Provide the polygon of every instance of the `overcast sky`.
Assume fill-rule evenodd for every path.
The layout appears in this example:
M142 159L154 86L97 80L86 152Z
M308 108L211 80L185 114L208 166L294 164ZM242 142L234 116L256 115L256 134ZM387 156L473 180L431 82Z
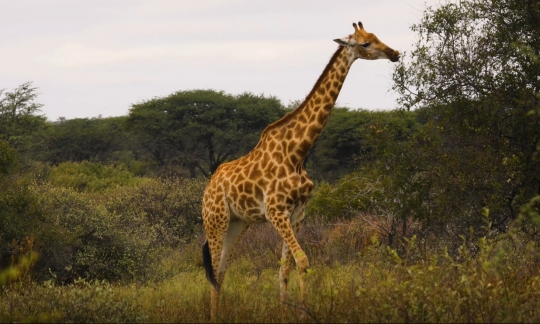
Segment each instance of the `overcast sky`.
M352 22L362 21L366 30L374 33L387 45L400 51L409 51L416 38L409 26L418 22L425 5L437 4L439 0L265 0L20 0L0 0L0 88L10 90L29 80L39 89L38 102L45 104L41 111L50 119L127 115L131 104L183 90L198 89L222 90L233 95L245 92L277 96L284 104L305 98L338 45L331 40L353 33ZM392 63L386 60L372 61L358 60L353 66L338 99L338 104L352 108L389 109L396 107L396 94L390 91Z

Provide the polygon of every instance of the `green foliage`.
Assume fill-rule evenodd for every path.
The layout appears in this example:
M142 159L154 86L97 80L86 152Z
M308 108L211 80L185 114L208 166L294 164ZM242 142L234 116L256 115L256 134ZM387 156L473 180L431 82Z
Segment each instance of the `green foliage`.
M410 218L427 219L424 200L428 194L429 183L423 175L425 165L418 163L421 153L416 143L426 131L421 121L421 116L414 112L391 111L366 114L366 123L359 132L363 138L362 144L364 148L363 153L357 160L358 165L357 170L344 176L334 185L323 182L316 187L307 206L307 213L321 216L330 221L343 218L349 218L364 214L378 215L377 223L387 239L390 245L394 245L399 225L401 229L401 237L409 234L407 229ZM429 149L425 140L419 147Z
M391 111L381 111L351 110L347 108L334 108L329 120L308 159L307 168L310 175L313 179L334 182L341 177L363 166L370 164L376 159L379 153L374 151L382 149L375 147L382 145L395 146L404 145L414 133L418 132L425 121L419 119L417 112ZM380 140L374 140L373 133L379 134L383 131L392 142L386 143L380 135Z
M175 269L161 269L161 261L164 256L190 242L199 231L202 194L206 181L196 180L136 178L128 172L118 168L85 162L81 163L65 163L51 169L48 176L37 182L30 177L8 177L1 182L5 190L0 191L0 230L1 260L4 265L15 254L26 237L35 237L34 247L41 257L34 270L36 279L45 280L53 278L59 282L70 282L78 278L136 281L157 280Z
M366 213L379 216L381 231L392 246L395 241L394 236L406 237L416 233L424 238L434 234L451 245L453 254L460 243L456 238L460 235L468 236L473 225L476 237L504 230L509 218L507 213L513 211L516 218L518 207L527 202L526 197L513 197L509 206L507 194L515 184L496 172L516 172L508 158L505 165L492 151L484 151L480 154L466 143L462 145L449 145L439 123L430 118L421 128L411 117L408 121L405 114L404 118L374 120L366 134L366 141L371 149L360 160L360 169L342 178L336 185L322 184L314 191L313 198L308 204L308 213L317 214L331 220ZM489 205L491 226L487 232L483 228L485 223L480 210ZM434 110L419 110L415 118L421 120ZM410 229L412 223L421 228Z
M512 244L509 239L495 241L484 238L471 242L464 242L457 257L453 258L443 249L437 251L414 237L406 243L406 253L400 256L393 250L379 244L376 237L372 237L353 254L347 264L317 263L307 276L307 305L297 305L295 298L299 290L296 270L291 273L289 289L290 297L281 313L276 265L271 265L259 270L250 255L242 255L233 262L222 289L220 320L224 322L298 322L300 313L305 313L309 322L531 322L539 320L540 300L538 294L540 279L537 248L524 245L521 237L515 237ZM50 282L32 285L24 289L6 289L0 301L0 314L11 321L42 317L64 322L101 322L105 321L124 322L207 322L209 318L209 286L200 268L180 273L173 278L141 286L112 284L102 281L75 280L71 285L57 286ZM342 248L351 244L353 237L348 232L356 234L354 222L340 227L325 227L323 237L342 242ZM469 254L468 243L477 246L476 254ZM312 247L313 251L326 249L323 243ZM192 249L200 250L199 245L192 245ZM249 250L251 246L247 245L240 248Z
M137 184L141 180L120 166L110 166L84 161L80 163L65 162L56 167L52 168L48 180L56 186L67 188L71 188L77 191L87 191L94 192L122 186Z
M188 170L190 177L195 177L199 172L206 176L214 172L221 163L236 158L252 149L257 142L261 132L267 125L281 117L285 112L278 99L271 97L257 96L247 93L236 96L210 90L194 90L192 91L180 91L163 98L157 98L133 105L127 120L127 127L137 139L138 143L142 150L151 156L158 165L179 165Z
M42 226L43 214L36 203L37 199L30 190L31 180L15 176L11 176L0 180L1 189L0 194L0 267L8 265L11 256L17 255L20 242L24 242L26 238L31 236L32 233L36 233L42 230L47 231Z
M511 221L517 218L519 209L540 191L540 172L537 149L540 137L539 92L540 62L535 59L540 52L539 3L530 1L500 0L450 2L426 9L420 22L411 28L418 34L418 41L410 56L399 63L394 73L394 88L400 95L399 101L404 109L420 108L416 111L427 121L423 131L416 136L407 151L395 150L405 158L386 164L398 191L404 191L412 203L404 203L402 213L424 220L424 224L439 234L466 235L472 225L478 235L484 235L481 211L485 206L490 209L491 231L506 232Z
M86 161L102 163L113 162L119 160L116 155L118 151L129 149L127 135L123 128L126 117L112 117L110 118L95 118L73 119L69 120L61 119L54 123L50 123L40 132L38 141L36 141L33 155L38 159L42 161L57 165L63 162L79 162Z
M43 185L32 188L39 199L38 203L44 211L47 217L45 223L50 226L47 237L39 236L46 245L39 246L44 261L39 264L41 270L51 269L58 281L69 282L79 277L111 280L138 281L155 280L166 274L160 273L157 269L161 259L171 249L180 247L184 243L189 242L197 232L200 221L200 202L204 183L196 181L172 180L155 180L147 179L135 185L111 188L99 194L78 193L68 189ZM47 272L41 272L42 278L47 278Z
M18 165L18 155L16 150L14 149L5 141L0 140L0 180L4 176L13 173L17 169Z
M145 250L153 243L153 229L146 225L143 214L130 215L129 219L123 219L118 215L108 212L104 206L97 204L87 195L77 193L71 190L43 185L32 189L34 195L39 197L38 204L45 214L44 225L49 227L48 231L36 237L36 242L38 250L42 256L42 260L36 270L38 278L42 280L50 277L50 272L59 282L69 282L79 277L115 280L123 279L128 280L132 279L134 275L143 276L146 267L153 262L156 256L152 253L145 255ZM129 227L125 226L128 221Z
M120 215L129 219L131 213L140 213L144 215L145 221L155 227L161 244L167 244L171 246L177 246L181 243L189 243L200 230L201 221L202 197L207 181L199 179L187 179L171 178L172 179L153 180L147 179L136 186L125 187L109 192L100 198L108 210L112 213Z
M528 203L523 205L520 210L520 214L514 225L511 229L509 235L517 235L525 233L528 239L537 246L540 245L540 194L531 199Z
M0 88L0 139L8 142L13 147L17 149L21 152L26 152L31 144L33 139L33 133L43 127L45 122L45 117L38 115L40 109L43 105L36 102L37 94L37 88L33 88L31 82L26 82L21 85L12 91L8 92Z
M536 106L534 95L538 90L537 77L540 72L538 62L530 55L524 55L522 48L536 57L540 54L540 41L539 4L531 1L507 0L477 0L443 4L435 8L427 7L420 22L410 28L418 34L418 41L415 48L411 53L411 62L403 61L397 67L394 74L395 88L401 95L400 102L408 109L417 106L428 106L455 104L464 100L496 104L490 109L483 107L484 113L501 112L504 117L520 114L523 106Z
M38 253L31 251L21 257L17 264L11 266L5 269L0 271L0 288L14 281L19 280L27 276L32 267L38 259Z
M5 90L0 91L0 116L2 116L2 121L5 122L10 121L16 124L26 117L33 115L38 112L43 105L34 101L37 96L36 92L37 88L32 88L32 82L25 82L11 92L5 92Z
M363 174L360 172L355 172L347 175L342 178L334 185L324 182L319 183L312 193L312 197L308 202L306 209L306 214L319 216L329 221L344 218L350 218L357 214L360 209L366 211L372 209L373 201L383 190L381 184L373 175Z
M372 112L364 110L351 110L347 108L340 108L338 107L333 109L332 113L315 146L311 154L308 159L308 170L311 176L315 179L323 179L331 181L335 181L338 177L350 172L357 168L360 161L365 160L365 156L371 154L373 150L373 143L369 140L371 129L376 125L382 124L390 130L394 127L398 127L403 130L402 124L410 123L408 132L414 131L417 126L414 119L415 113L401 113L381 111L379 112Z

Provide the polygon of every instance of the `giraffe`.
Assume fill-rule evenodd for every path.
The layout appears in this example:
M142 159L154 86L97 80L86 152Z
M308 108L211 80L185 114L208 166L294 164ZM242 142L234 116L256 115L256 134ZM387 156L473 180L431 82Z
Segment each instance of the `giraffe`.
M399 60L399 52L388 47L373 34L365 31L363 25L353 23L354 33L346 37L334 40L340 45L305 100L295 109L282 118L266 127L254 149L241 158L221 165L212 176L205 190L203 198L202 216L206 238L203 248L203 261L207 277L211 284L211 317L213 321L217 320L220 288L223 282L232 251L250 224L269 221L283 239L282 250L282 259L279 272L280 299L283 304L287 299L287 284L293 258L299 271L300 303L304 304L305 287L304 276L309 266L308 258L298 243L296 235L304 218L304 208L313 186L303 166L303 161L319 135L326 123L350 68L355 60L359 58L368 60L385 59L395 62Z

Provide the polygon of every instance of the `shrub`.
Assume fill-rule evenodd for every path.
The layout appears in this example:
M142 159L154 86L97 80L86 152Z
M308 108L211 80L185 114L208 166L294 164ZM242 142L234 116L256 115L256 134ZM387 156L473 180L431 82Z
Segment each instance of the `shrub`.
M118 187L137 183L140 178L136 178L133 174L123 169L122 165L116 166L110 166L84 161L80 163L70 162L62 163L56 167L51 169L49 179L54 185L67 188L72 188L77 191L90 191L92 192L104 190L113 187Z
M160 239L162 243L174 244L185 243L193 239L198 231L201 223L202 197L207 180L197 179L190 179L170 178L168 179L146 179L135 186L119 188L118 190L110 191L105 195L100 196L99 200L110 212L121 215L128 219L134 213L143 213L147 222L156 228L160 234Z
M59 282L71 282L77 278L138 281L157 280L163 276L159 271L160 260L171 250L191 241L197 232L200 221L200 203L204 181L173 179L164 180L148 179L139 179L137 185L110 188L100 193L77 192L71 189L53 186L47 183L31 186L33 196L39 197L37 203L45 217L44 223L47 230L42 231L37 238L42 259L39 264L39 278L44 279L49 278L49 268Z
M40 281L53 279L59 282L69 283L78 278L132 281L160 280L164 276L177 272L179 268L162 268L162 259L173 251L192 241L200 230L200 219L202 195L206 180L160 179L138 178L123 169L82 162L84 163L67 163L45 170L37 165L33 166L30 174L22 176L11 176L1 181L5 190L0 191L0 232L1 251L0 266L7 266L11 256L15 256L27 237L33 237L35 241L34 247L41 257L34 270L35 278ZM37 182L33 173L40 174Z
M24 244L25 239L36 233L46 230L42 227L45 216L38 206L38 199L29 188L31 184L30 180L19 176L13 175L0 181L1 190L0 191L0 267L7 266L10 261L11 256L17 256L20 244Z
M315 263L307 275L307 302L305 306L297 304L296 299L299 290L297 272L293 270L289 283L289 299L282 312L280 305L276 263L271 269L257 269L258 259L252 259L252 254L243 254L232 263L222 288L220 320L224 322L298 322L300 313L305 313L309 322L525 322L538 321L540 305L540 262L537 248L518 235L512 238L500 237L497 241L486 238L473 242L463 242L457 257L453 258L443 249L424 248L419 240L413 238L407 242L404 255L400 256L392 249L380 243L374 236L345 264L333 264ZM113 284L101 281L76 280L70 285L56 286L50 282L31 285L23 289L5 289L0 300L0 319L14 322L29 319L36 319L66 322L209 322L209 284L204 277L204 271L199 267L179 274L174 278L142 286ZM328 226L320 231L323 237L331 237L338 246L348 244L354 234L355 222L340 227L336 236L336 227ZM250 250L252 241L243 241L241 249ZM469 253L468 244L479 246L475 254ZM252 228L262 230L264 225ZM341 235L347 232L353 235Z
M78 193L70 189L54 187L48 184L31 187L35 196L39 197L38 203L46 217L44 224L48 230L41 232L36 243L42 257L39 266L38 278L45 279L50 278L50 271L60 282L70 282L78 277L114 280L125 279L132 279L134 275L142 275L146 266L153 261L154 254L145 255L146 247L152 243L152 228L145 226L144 215L134 215L129 219L130 227L126 228L119 215L108 212L104 206L95 203L89 195L82 193Z
M10 174L14 172L18 166L17 152L6 142L0 139L0 177Z
M339 179L338 183L333 185L326 182L318 183L312 193L312 197L308 202L306 209L306 214L321 217L329 221L346 218L351 218L355 216L359 210L368 211L374 209L376 201L383 191L380 178L378 178L374 172L369 173L353 172Z

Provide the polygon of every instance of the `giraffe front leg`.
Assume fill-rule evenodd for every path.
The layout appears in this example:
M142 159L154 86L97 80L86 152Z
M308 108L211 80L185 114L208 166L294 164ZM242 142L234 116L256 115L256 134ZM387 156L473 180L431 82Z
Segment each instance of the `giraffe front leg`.
M280 301L282 305L286 302L288 297L287 292L288 279L291 269L291 265L293 257L285 241L283 241L282 253L279 276L280 284Z
M294 258L299 272L300 286L300 296L299 300L300 304L304 304L305 287L304 280L304 276L309 266L309 262L307 256L300 246L296 238L295 231L290 222L288 215L285 213L277 213L271 217L270 220L273 225L283 239L288 251L282 250L282 263L280 271L280 275L281 293L281 297L286 296L286 291L282 290L286 288L288 275L290 271L290 258Z
M300 282L299 281L300 291L300 299L301 305L305 307L305 298L306 288L305 279L305 275L310 264L307 264L306 268L300 269L300 266L298 266ZM300 206L296 211L298 213L294 213L292 218L293 222L292 226L295 236L297 235L302 224L304 216L304 206ZM304 317L304 313L302 313L302 320ZM307 261L307 255L306 258Z
M283 241L282 250L282 255L280 263L279 277L280 285L280 298L281 310L280 314L281 316L281 322L287 322L287 316L288 304L287 302L289 297L287 293L287 289L289 276L291 270L291 266L293 257L285 241Z
M280 300L282 304L287 301L288 296L287 292L288 280L291 269L292 260L293 258L292 254L285 241L283 241L281 262L280 265L279 279L280 281ZM293 218L296 222L291 225L293 229L295 236L297 235L302 223L301 217L295 217L297 213L293 213ZM303 215L303 209L297 214Z

